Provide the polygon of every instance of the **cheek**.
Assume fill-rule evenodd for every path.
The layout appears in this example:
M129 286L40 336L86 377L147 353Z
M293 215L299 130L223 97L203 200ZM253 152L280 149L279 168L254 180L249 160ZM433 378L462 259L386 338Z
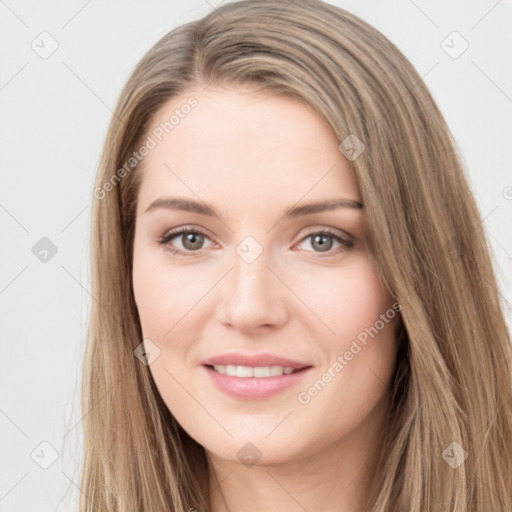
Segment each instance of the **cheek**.
M134 293L143 333L145 337L160 339L182 318L186 315L191 308L206 291L204 281L198 278L192 266L185 266L179 269L173 266L166 260L164 251L146 250L136 246L134 251L133 282Z
M362 254L345 265L319 272L314 275L302 274L303 277L296 279L296 287L297 295L302 298L312 312L311 321L317 324L316 330L323 333L321 338L329 351L342 349L351 340L375 324L381 315L392 307L392 298L381 282L375 265L369 256Z
M190 341L195 335L194 326L197 326L197 312L201 308L192 309L200 297L204 295L206 283L197 277L192 265L178 269L167 261L164 250L154 250L136 242L134 248L133 279L134 294L144 339L150 339L159 349L159 356L150 364L149 369L161 396L171 411L186 411L186 417L199 418L204 412L189 396L180 383L185 383L191 367L188 357L192 345ZM192 390L188 382L185 387Z
M370 257L354 259L351 265L326 274L318 275L313 284L304 282L301 293L316 316L310 322L310 330L317 333L316 342L325 355L321 365L315 375L305 383L297 400L315 417L323 417L323 410L343 410L343 418L333 419L331 426L334 432L343 425L354 425L367 415L382 397L394 369L396 353L396 309L393 305L392 297L380 281L378 272Z

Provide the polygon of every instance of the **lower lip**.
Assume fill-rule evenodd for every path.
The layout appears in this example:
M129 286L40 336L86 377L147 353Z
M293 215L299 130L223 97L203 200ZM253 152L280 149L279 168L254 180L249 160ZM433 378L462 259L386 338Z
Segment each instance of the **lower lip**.
M298 383L311 368L309 367L288 375L284 374L281 376L260 378L254 377L242 377L230 376L217 372L210 367L204 366L209 376L218 389L230 395L238 398L255 399L263 399L271 397L289 388Z

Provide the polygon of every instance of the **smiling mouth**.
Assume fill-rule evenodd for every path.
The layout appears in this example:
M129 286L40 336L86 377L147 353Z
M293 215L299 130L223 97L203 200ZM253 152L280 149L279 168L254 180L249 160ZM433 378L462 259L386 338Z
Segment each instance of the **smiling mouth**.
M249 366L227 365L206 365L211 369L220 374L234 377L249 378L257 378L278 377L299 372L307 368L295 368L276 365L255 367Z

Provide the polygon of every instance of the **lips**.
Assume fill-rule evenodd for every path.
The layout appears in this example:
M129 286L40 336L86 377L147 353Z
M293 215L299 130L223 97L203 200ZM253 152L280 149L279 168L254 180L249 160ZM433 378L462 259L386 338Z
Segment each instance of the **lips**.
M238 398L253 399L263 399L268 398L298 383L312 366L305 363L270 354L262 354L252 355L231 353L218 356L205 360L202 364L211 380L219 390L227 394Z

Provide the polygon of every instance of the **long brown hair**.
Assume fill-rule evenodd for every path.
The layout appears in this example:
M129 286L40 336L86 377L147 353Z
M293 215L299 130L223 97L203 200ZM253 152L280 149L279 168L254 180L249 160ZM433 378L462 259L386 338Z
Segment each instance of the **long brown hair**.
M194 88L224 83L249 85L273 94L291 96L307 104L328 122L341 143L352 135L366 147L352 164L365 209L369 243L389 289L401 305L399 355L391 391L390 423L367 511L421 511L484 512L512 510L512 353L484 231L449 129L423 81L400 51L383 35L356 16L320 1L283 2L272 0L255 0L225 4L200 20L175 28L154 45L138 64L122 92L112 118L96 180L92 232L92 306L83 376L84 457L80 511L208 511L209 484L204 450L181 429L161 399L148 369L133 354L142 337L131 281L133 236L138 185L137 165L125 165L146 137L151 117L167 101Z

